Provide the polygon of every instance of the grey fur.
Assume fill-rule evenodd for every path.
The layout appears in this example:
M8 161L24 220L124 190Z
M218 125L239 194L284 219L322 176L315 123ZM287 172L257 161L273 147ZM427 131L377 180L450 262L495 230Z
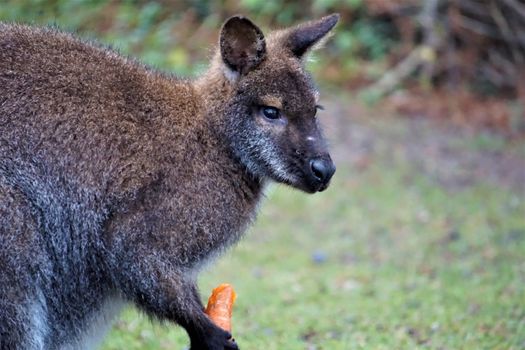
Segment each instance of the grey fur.
M236 242L254 218L264 183L271 178L310 192L326 189L330 175L322 184L313 179L308 161L313 157L321 157L331 163L315 119L316 92L297 55L289 46L300 29L317 34L305 47L305 36L300 36L302 49L314 44L335 25L336 17L331 16L277 33L266 42L261 31L246 18L237 16L227 21L222 30L220 46L208 72L196 81L185 81L152 70L107 48L88 43L54 29L0 23L0 272L0 349L43 349L76 348L95 328L92 323L101 320L109 323L108 303L121 299L134 303L151 316L178 323L188 331L193 349L236 349L228 334L212 324L204 313L195 283L196 274L201 264ZM281 122L276 123L261 116L262 96L276 96L283 101ZM317 142L306 142L308 136L314 136Z

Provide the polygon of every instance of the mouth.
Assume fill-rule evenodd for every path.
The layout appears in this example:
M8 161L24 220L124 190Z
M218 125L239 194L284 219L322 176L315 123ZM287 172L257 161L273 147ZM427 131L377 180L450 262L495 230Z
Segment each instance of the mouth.
M322 192L324 191L329 187L330 183L331 182L329 182L325 184L321 184L319 188L318 187L317 192Z
M326 182L321 182L316 180L312 181L308 181L307 179L305 186L306 187L305 192L311 193L322 192L326 190L329 186L330 185L330 181Z
M326 182L322 182L315 178L310 177L305 174L300 174L302 175L296 177L292 182L291 180L285 181L280 181L288 185L306 193L312 194L325 191L330 185L330 179Z

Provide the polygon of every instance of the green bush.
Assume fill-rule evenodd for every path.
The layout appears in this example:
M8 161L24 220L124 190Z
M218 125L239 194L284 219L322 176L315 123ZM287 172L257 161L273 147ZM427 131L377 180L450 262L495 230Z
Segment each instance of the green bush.
M343 18L337 29L337 34L320 53L322 64L313 63L311 67L321 79L341 83L362 71L360 61L381 61L392 45L391 28L367 17L365 5L362 0L316 0L312 2L280 0L265 1L257 0L242 0L237 3L226 1L188 1L172 2L150 1L54 0L6 0L0 7L0 20L45 25L56 25L66 30L78 32L84 37L97 38L126 54L137 56L148 64L182 75L194 75L203 70L209 55L209 48L215 44L221 22L230 15L240 13L248 15L264 28L283 27L311 18L317 18L332 12L340 12ZM338 74L329 74L328 69L338 69Z

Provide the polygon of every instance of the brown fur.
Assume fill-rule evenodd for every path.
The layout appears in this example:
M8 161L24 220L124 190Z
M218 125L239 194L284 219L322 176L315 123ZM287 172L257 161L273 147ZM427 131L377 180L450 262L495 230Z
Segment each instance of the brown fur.
M236 242L254 217L264 183L270 178L312 193L326 188L334 169L315 119L316 92L302 65L301 56L336 24L337 16L332 16L272 35L266 42L261 31L244 17L232 17L223 27L218 51L207 73L194 82L181 80L155 71L108 49L81 41L70 35L55 30L0 23L0 263L3 273L0 277L0 347L9 349L80 347L89 327L114 297L132 301L152 316L177 322L188 331L193 349L234 349L237 345L228 339L230 335L212 324L203 312L195 284L195 274L203 262ZM262 114L268 100L282 103L281 118L271 121ZM314 169L312 158L317 160L318 169Z

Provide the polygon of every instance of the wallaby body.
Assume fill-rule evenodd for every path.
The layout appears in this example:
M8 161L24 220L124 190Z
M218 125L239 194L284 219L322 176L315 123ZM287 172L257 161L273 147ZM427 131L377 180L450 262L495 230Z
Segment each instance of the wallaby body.
M0 349L42 349L94 347L93 338L110 325L110 320L126 302L133 302L152 316L176 322L188 331L193 349L236 349L228 333L213 325L204 313L195 284L196 274L203 263L237 241L254 217L264 184L271 178L310 192L325 189L334 170L315 122L315 92L302 68L300 57L335 25L338 17L332 16L288 32L277 32L275 41L267 44L259 29L244 17L234 17L224 24L221 34L220 51L213 60L209 72L196 81L184 81L159 73L104 48L87 43L55 30L0 24L0 271ZM294 45L301 37L289 44L287 40L301 31L309 36L303 52L294 52ZM278 57L292 44L288 58ZM293 160L284 160L285 152L294 153ZM274 118L272 113L282 109L282 117ZM299 122L300 114L307 114L306 121Z

